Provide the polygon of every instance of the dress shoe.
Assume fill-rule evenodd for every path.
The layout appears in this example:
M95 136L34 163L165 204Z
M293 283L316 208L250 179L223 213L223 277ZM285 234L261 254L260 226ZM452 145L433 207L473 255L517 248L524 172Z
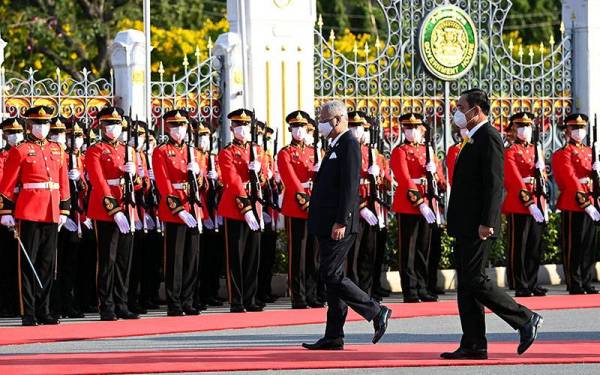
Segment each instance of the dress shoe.
M168 310L167 312L167 316L171 317L175 317L184 316L184 314L183 310L175 309L173 310Z
M440 357L444 359L455 360L484 360L488 359L487 349L478 349L480 350L460 348L453 352L446 352L441 354Z
M184 315L195 316L200 314L200 311L192 307L186 307L188 308L184 308L184 312L186 314Z
M403 300L404 303L419 303L420 301L418 297L414 296L407 296L409 297L404 297Z
M295 303L293 304L292 305L292 309L307 309L309 307L308 304L304 303Z
M199 311L204 311L208 309L208 308L207 304L203 303L196 303L192 306Z
M529 320L524 326L519 329L520 337L520 343L516 352L520 355L524 353L533 343L537 336L539 328L542 325L543 321L542 317L538 313L534 313Z
M129 311L133 312L133 313L142 315L148 313L148 311L142 307L138 305L133 306L129 307Z
M322 338L313 344L303 343L301 347L311 350L343 350L344 343L342 338L332 339Z
M139 315L128 310L126 311L118 311L117 310L116 315L119 319L130 320L140 319Z
M378 289L377 287L373 293L374 294L383 297L389 297L391 293L391 291L387 289L379 287Z
M428 290L429 294L436 295L445 295L445 290L442 288L437 287Z
M142 307L148 310L153 310L160 309L160 305L157 304L151 301L146 301L142 303Z
M78 319L85 318L85 314L79 311L75 310L71 310L62 314L62 317L65 318L74 319Z
M113 313L107 313L105 314L101 314L100 316L100 320L103 321L117 321L118 319L118 317Z
M276 302L278 298L272 295L269 295L263 300L267 303L272 303Z
M515 292L515 297L531 297L532 295L532 291L528 290L518 290L516 291Z
M204 303L209 306L218 307L223 306L223 302L213 297L210 297L206 299L205 298Z
M37 326L37 322L34 316L23 316L22 319L22 326Z
M374 328L375 332L372 340L373 344L377 343L385 333L387 329L389 319L392 314L392 310L381 304L381 309L377 317L373 320Z
M569 290L569 294L572 295L580 295L585 294L585 290L582 288L578 288L572 288Z
M309 307L314 308L321 308L325 307L325 303L320 301L309 301L308 304Z
M245 310L249 312L260 312L264 310L264 307L256 304L252 304L250 305L244 306Z
M230 308L230 312L233 313L243 313L245 312L245 308L241 305L232 305Z
M534 296L546 296L548 290L544 288L540 287L535 287L532 292Z
M266 303L264 301L260 300L256 300L255 303L255 305L263 308L266 307Z
M593 286L585 286L584 289L587 295L588 294L597 294L600 292Z
M43 325L56 325L60 323L59 319L51 315L42 315L36 317L38 324Z
M420 293L419 298L422 302L437 302L438 300L438 299L437 295L425 294L421 294Z

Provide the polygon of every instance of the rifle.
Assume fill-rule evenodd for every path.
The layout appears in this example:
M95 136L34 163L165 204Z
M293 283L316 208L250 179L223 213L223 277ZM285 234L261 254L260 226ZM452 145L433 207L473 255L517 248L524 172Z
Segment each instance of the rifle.
M212 179L208 179L208 183L207 202L209 214L210 214L214 224L214 231L217 232L219 231L218 224L218 213L217 209L218 205L218 200L217 185L216 181ZM209 134L209 140L210 144L208 154L208 170L216 172L215 165L215 157L213 153L213 139L212 134Z
M82 211L79 205L79 187L77 182L69 179L69 183L71 206L71 210L70 214L71 218L77 225L77 234L78 238L82 238L82 230L80 220L80 215ZM69 170L78 169L77 156L75 153L75 118L73 108L71 114L71 118L72 130L70 136L70 142L71 146L69 152ZM84 178L83 174L80 178Z
M280 194L279 185L275 179L275 173L267 183L267 193L269 196L268 200L270 205L273 210L278 212L282 211L279 205L279 198ZM273 164L276 173L277 167L278 130L275 134L273 149ZM277 224L275 216L275 211L271 222L273 230L276 230ZM265 152L267 152L268 144L266 137L264 139L264 146Z
M145 206L147 210L158 209L159 203L158 190L157 190L155 181L153 179L149 179L150 183L150 189L145 201ZM146 166L149 172L152 171L152 166L151 161L149 156L150 142L150 130L148 125L146 125L146 142L144 146L144 154L146 161ZM155 214L153 219L154 219L156 226L156 230L158 233L162 233L162 225L159 218L157 214ZM152 211L156 213L156 210Z
M440 211L438 202L440 201L438 188L437 183L437 177L435 172L426 171L427 188L426 195L428 199L430 207L435 214L436 218L436 225L440 225L441 223ZM425 140L426 154L426 166L433 160L433 156L434 152L432 148L432 137L431 130L427 129Z
M148 234L148 230L146 222L144 218L145 210L144 193L143 189L139 189L139 190L135 192L136 198L136 204L138 216L142 223L143 232ZM139 144L139 122L137 114L136 116L134 132L134 153L138 156ZM141 160L136 160L137 163L136 168L141 166ZM131 122L130 126L133 127L134 123L131 118ZM128 143L130 139L128 136Z
M260 230L262 231L264 228L264 223L261 216L258 216L257 203L262 203L262 195L259 177L257 172L252 170L253 171L249 171L250 187L250 198L252 210L253 213L260 224ZM258 140L256 119L255 112L253 109L251 119L251 130L250 153L250 162L256 161L256 153L255 146Z
M379 194L379 190L377 180L375 176L368 172L369 189L368 202L367 200L368 207L374 215L376 215L380 224L381 224L380 219L379 210L377 206L378 200L380 200ZM375 124L369 128L370 135L368 145L368 167L369 169L375 165L374 151L375 131ZM379 231L380 227L378 224L377 228Z
M192 171L188 169L189 197L189 201L190 205L191 213L197 221L197 228L199 233L202 233L202 226L201 201L198 183L197 178L199 177ZM192 127L190 126L187 133L188 139L187 155L188 159L188 163L192 163L196 162L195 157L195 148L192 142Z
M128 214L129 218L130 228L130 232L134 233L135 231L134 212L135 208L135 196L133 180L131 173L125 173L124 178L125 183L124 190L124 203L127 209ZM125 164L129 163L131 160L130 148L127 142L124 144L125 150ZM131 139L131 130L132 124L128 124L127 129L127 140ZM131 117L131 106L130 108L130 119Z
M548 203L549 193L548 195L545 172L542 168L537 167L539 161L544 160L542 144L541 144L539 135L540 131L539 127L534 124L535 128L534 129L532 142L535 148L535 156L534 160L535 164L535 189L534 193L537 198L537 204L544 217L546 224L549 220Z
M600 210L600 173L592 169L591 175L592 183L593 183L592 192L593 203L596 209ZM597 146L598 138L597 134L598 128L597 120L597 116L595 113L594 118L594 122L593 129L590 135L592 142L591 141L592 151L592 164L598 161L598 153Z

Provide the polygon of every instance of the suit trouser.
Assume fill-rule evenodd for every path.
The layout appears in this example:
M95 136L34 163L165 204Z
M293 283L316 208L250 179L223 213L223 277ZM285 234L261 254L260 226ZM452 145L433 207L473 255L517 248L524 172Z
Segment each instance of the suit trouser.
M71 232L63 228L58 234L57 278L52 295L52 309L59 313L67 314L75 310L79 310L78 301L76 301L76 290L83 286L77 283L79 277L79 273L84 271L79 266L79 257L81 240L78 236L77 232Z
M56 263L58 231L58 224L54 223L32 222L33 221L20 220L18 224L19 235L44 288L41 289L35 278L33 271L21 252L18 253L18 257L20 269L21 285L21 314L24 316L44 316L49 314L50 297L54 279L54 272Z
M198 280L196 289L195 302L199 304L210 298L217 298L220 287L220 276L224 261L224 235L221 231L217 232L204 228L200 238L200 256L198 276Z
M350 250L348 257L347 276L364 291L370 295L373 284L374 263L377 244L377 235L378 227L369 225L365 220L360 219L359 230L354 244Z
M399 238L398 242L400 259L400 269L401 285L404 297L414 297L427 292L428 268L428 260L430 249L431 234L432 228L421 215L411 214L398 214L397 218Z
M597 227L591 219L585 212L563 211L561 214L561 244L567 289L575 291L590 286L593 278L595 262L594 264L597 247Z
M385 263L385 259L387 246L388 230L386 226L377 231L376 247L376 251L374 260L373 283L373 292L383 288L381 283L382 273L384 272L383 267Z
M531 215L523 214L507 214L507 220L508 242L507 251L508 249L507 275L510 288L519 291L532 291L537 287L538 281L537 277L542 255L542 235L545 225L541 223L537 223Z
M122 234L115 222L95 221L98 253L97 280L97 292L99 303L99 311L101 315L113 314L115 311L120 312L128 311L127 297L128 298L129 275L131 264L133 245L133 233Z
M373 320L379 313L381 309L379 304L349 279L344 274L344 263L347 255L356 238L356 234L347 234L343 239L338 241L334 240L329 236L319 237L320 261L320 273L326 284L327 290L327 300L328 306L325 338L335 338L344 337L344 333L343 329L349 307L368 321Z
M430 253L428 259L428 266L427 289L433 293L437 288L439 263L440 263L442 253L441 234L441 229L437 226L433 226L431 232L431 238Z
M247 306L255 304L258 281L258 274L260 251L261 232L257 231L251 231L246 222L232 219L225 218L225 238L228 294L230 306Z
M18 262L18 258L20 251L18 244L12 233L4 226L0 226L0 242L2 245L2 262L0 262L0 313L5 313L10 316L19 314L19 292L18 281L19 275Z
M265 230L261 233L260 248L260 256L258 276L257 299L264 301L264 300L272 294L271 286L273 274L273 268L275 263L276 253L277 232L272 227L272 223L265 223Z
M193 307L193 302L198 267L199 251L199 239L200 235L197 228L189 228L186 224L170 223L165 223L165 234L164 238L165 248L165 285L168 309L174 311L180 310Z
M308 234L307 219L287 217L286 222L288 241L288 282L290 289L291 300L293 304L304 304L318 301L317 291L319 278L318 271L318 246L314 236Z
M483 240L476 238L457 238L454 251L458 283L457 294L458 305L463 335L461 341L461 347L471 349L487 349L484 306L488 308L506 322L514 329L518 329L525 325L532 316L532 312L524 306L518 304L505 292L500 289L484 274L493 240Z

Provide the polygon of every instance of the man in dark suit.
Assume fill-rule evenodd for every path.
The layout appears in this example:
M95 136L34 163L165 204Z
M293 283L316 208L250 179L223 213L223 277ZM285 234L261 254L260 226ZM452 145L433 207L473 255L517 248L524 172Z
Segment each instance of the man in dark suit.
M503 144L500 134L488 121L490 105L487 96L482 90L472 89L463 93L458 101L454 121L459 128L468 128L470 138L460 152L454 169L453 182L447 217L449 235L456 238L454 254L456 264L458 288L458 304L463 334L459 348L455 352L443 353L441 358L452 359L487 359L484 307L488 308L520 333L520 343L517 351L520 355L527 350L536 338L538 329L542 322L541 316L518 304L506 293L500 290L485 274L485 267L492 244L500 230L500 215L503 198Z
M302 344L305 348L313 350L343 350L343 328L349 306L368 321L373 321L375 332L372 342L376 344L386 331L391 310L375 301L344 275L344 261L354 241L359 228L359 189L361 165L361 151L358 142L348 130L348 116L345 104L339 101L330 101L322 106L319 117L319 131L321 135L332 140L329 148L324 157L315 179L309 208L308 227L309 232L318 238L320 253L320 276L326 282L328 310L325 336L313 344Z

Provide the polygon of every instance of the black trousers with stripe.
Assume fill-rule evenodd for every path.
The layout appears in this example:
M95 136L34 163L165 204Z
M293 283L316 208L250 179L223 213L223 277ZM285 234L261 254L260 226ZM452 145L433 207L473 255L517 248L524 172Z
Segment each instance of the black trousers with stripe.
M256 295L257 291L261 233L258 231L251 231L246 222L233 219L229 219L225 218L226 257L228 293L229 299L231 306L249 306L256 303Z
M15 316L19 314L19 290L18 283L19 273L18 258L20 250L13 234L4 226L0 226L0 242L2 245L2 262L0 262L0 316Z
M318 244L316 238L308 233L307 223L307 219L287 217L286 220L286 227L288 238L288 281L292 303L297 305L317 302L319 300L318 293L318 283L319 279L318 270Z
M364 291L369 295L372 289L375 264L375 260L377 245L377 235L378 227L369 225L365 220L361 218L359 230L354 243L348 255L347 273L348 277Z
M81 278L80 273L84 271L80 264L80 246L82 241L76 232L70 232L64 226L58 234L57 279L52 291L52 303L51 310L56 313L65 314L82 310L76 297L80 296L80 291L84 284L77 283Z
M597 238L598 236L597 227L592 220L585 212L563 211L561 214L561 245L563 257L563 264L568 291L580 291L584 288L591 286L594 271L595 259L598 243Z
M273 274L273 269L276 259L276 251L277 233L273 228L271 223L265 223L264 231L261 233L260 248L260 256L258 276L257 299L263 301L265 301L272 293L271 287Z
M400 275L403 294L405 298L413 298L421 294L427 293L428 268L432 226L420 215L410 214L397 214L399 239L398 241L400 260Z
M374 263L373 280L373 290L376 291L383 288L381 281L384 271L384 264L386 264L387 243L388 237L388 229L389 228L385 227L380 229L377 233L376 247L376 251Z
M200 237L200 255L198 277L195 298L196 304L202 304L209 299L218 297L220 286L220 278L224 265L225 252L224 247L224 235L223 233L224 227L220 227L218 233L205 227Z
M200 235L197 228L189 228L186 224L170 223L165 223L165 235L164 239L165 247L165 285L168 309L172 311L177 311L193 307L196 282L198 268Z
M537 223L531 215L523 214L507 214L507 221L508 242L507 251L507 273L508 283L510 288L518 291L533 291L538 285L538 270L541 262L542 254L542 236L545 225L542 223Z

